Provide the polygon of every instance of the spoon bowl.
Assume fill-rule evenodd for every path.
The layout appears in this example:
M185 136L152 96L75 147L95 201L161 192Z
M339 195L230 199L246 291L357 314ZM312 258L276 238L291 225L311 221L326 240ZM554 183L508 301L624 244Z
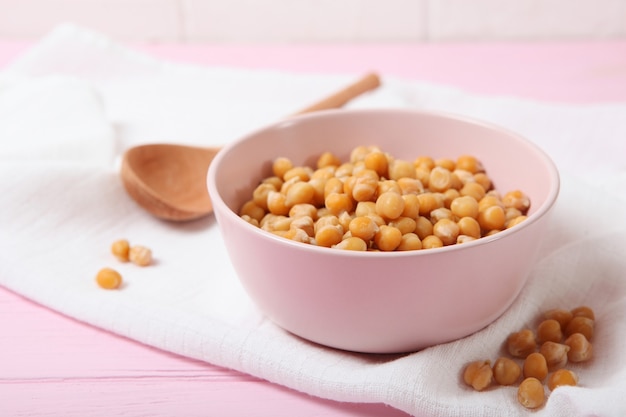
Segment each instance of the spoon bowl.
M206 185L206 177L209 166L220 149L170 144L149 144L129 148L123 155L120 174L124 186L128 194L144 209L158 218L174 221L190 221L209 215L214 211ZM354 98L379 86L381 82L376 74L371 73L361 78L354 83L295 114L300 114L341 107Z
M158 218L177 221L192 220L212 213L212 205L204 183L196 180L205 175L209 165L220 149L216 148L205 148L171 144L149 144L131 148L126 152L122 161L121 174L126 191L140 206Z

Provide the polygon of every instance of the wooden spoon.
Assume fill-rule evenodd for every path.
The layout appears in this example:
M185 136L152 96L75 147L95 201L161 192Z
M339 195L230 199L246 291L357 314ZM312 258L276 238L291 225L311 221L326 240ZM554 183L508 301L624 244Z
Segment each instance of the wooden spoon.
M140 206L158 218L174 221L185 221L197 219L211 214L213 210L206 186L206 177L209 165L220 148L203 148L190 146L169 144L151 144L130 148L123 155L120 174L126 191ZM295 114L301 114L321 110L341 107L354 98L379 86L381 82L376 74L368 74L361 79L319 102Z

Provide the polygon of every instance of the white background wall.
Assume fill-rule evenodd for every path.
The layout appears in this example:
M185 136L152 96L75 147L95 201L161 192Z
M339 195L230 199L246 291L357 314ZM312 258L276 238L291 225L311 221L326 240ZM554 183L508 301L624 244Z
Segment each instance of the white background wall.
M387 42L487 40L597 39L626 38L626 0L0 0L0 39L34 39L46 33L58 23L71 22L104 32L121 40L140 41L228 42L370 42L374 41Z

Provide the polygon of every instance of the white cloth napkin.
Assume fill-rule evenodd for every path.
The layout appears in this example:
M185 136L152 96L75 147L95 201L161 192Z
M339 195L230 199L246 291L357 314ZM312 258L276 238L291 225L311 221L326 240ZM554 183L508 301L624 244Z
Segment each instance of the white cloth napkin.
M320 397L348 402L382 402L417 416L509 416L529 414L516 401L515 388L495 388L478 394L465 386L460 377L463 366L474 359L496 359L508 333L532 325L541 311L555 307L593 306L598 318L594 339L595 359L589 364L571 366L580 376L580 386L556 389L536 416L626 416L626 357L622 354L626 338L626 220L623 215L626 178L626 104L561 105L502 97L482 97L447 87L384 77L382 89L351 102L352 107L412 107L438 109L478 117L518 131L543 147L557 161L563 177L562 192L542 249L542 256L523 292L508 311L492 325L464 339L405 355L366 355L333 350L293 337L264 318L242 289L229 262L213 217L185 224L164 223L147 215L125 194L117 173L117 158L125 148L139 143L164 142L216 145L296 111L361 74L320 75L221 68L203 68L162 62L116 44L104 36L75 26L62 26L48 35L0 75L0 257L0 284L69 316L159 348L241 371ZM110 243L121 237L153 249L156 264L146 268L117 263L109 252ZM117 267L126 280L121 291L103 291L94 284L96 271L105 266Z

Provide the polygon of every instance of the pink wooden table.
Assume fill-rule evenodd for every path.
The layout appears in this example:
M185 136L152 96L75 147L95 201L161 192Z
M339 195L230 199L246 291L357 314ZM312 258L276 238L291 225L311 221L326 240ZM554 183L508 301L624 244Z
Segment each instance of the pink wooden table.
M164 352L83 324L42 307L0 287L0 417L30 416L152 416L224 416L323 417L358 416L399 417L407 415L383 405L346 404L318 399L238 373ZM477 93L514 95L537 99L567 102L626 101L626 41L615 42L455 44L262 46L162 45L134 45L161 58L206 65L213 64L312 72L351 72L360 74L368 70L376 70L381 74L454 85ZM0 69L28 47L28 43L0 42Z

